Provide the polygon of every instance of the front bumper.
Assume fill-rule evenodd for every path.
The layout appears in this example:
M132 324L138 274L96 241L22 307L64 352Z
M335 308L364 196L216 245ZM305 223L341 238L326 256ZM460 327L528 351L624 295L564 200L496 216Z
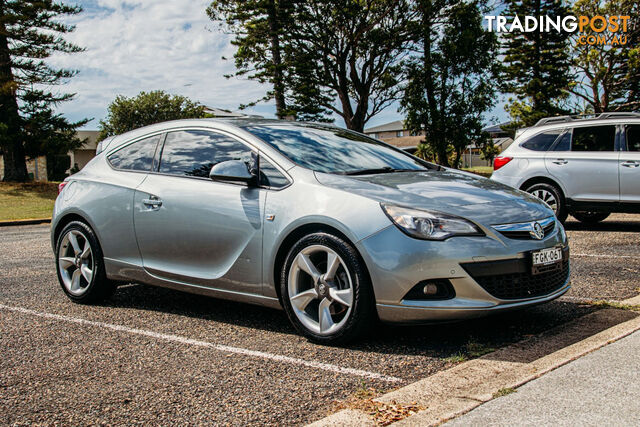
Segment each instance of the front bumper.
M561 285L554 288L545 294L529 298L511 299L500 299L489 293L463 268L463 264L507 260L528 260L531 251L557 246L567 248L566 234L558 221L553 231L541 241L509 239L492 229L485 229L486 237L455 237L442 242L418 240L407 236L393 225L359 242L357 246L365 261L371 277L379 316L382 321L397 323L424 323L477 317L499 311L519 308L546 302L561 296L570 288L569 273ZM409 300L403 299L413 286L422 281L433 279L448 279L455 290L455 298L443 300Z

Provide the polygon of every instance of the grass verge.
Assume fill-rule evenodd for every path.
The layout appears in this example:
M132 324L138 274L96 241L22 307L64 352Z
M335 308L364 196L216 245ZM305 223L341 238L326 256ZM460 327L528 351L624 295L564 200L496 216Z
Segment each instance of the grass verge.
M464 171L469 172L489 178L493 172L493 167L491 166L476 166L478 167L464 168L463 169Z
M58 193L57 188L57 183L42 182L24 183L18 183L0 182L0 221L4 221L43 218L50 218L52 213L54 203Z

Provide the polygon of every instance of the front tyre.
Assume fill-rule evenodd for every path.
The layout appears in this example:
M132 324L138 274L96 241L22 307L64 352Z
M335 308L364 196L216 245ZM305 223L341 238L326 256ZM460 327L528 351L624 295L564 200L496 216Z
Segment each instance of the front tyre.
M88 225L79 221L73 221L66 226L59 235L56 246L56 268L59 282L66 295L74 302L86 304L98 302L107 298L112 294L116 287L114 282L109 281L106 277L102 252L95 234Z
M540 183L529 186L525 191L542 200L551 208L559 221L563 223L567 219L568 214L564 197L562 194L561 190L554 185L545 183Z
M307 235L295 244L287 256L282 269L280 287L283 305L290 320L299 332L311 340L323 344L337 344L347 342L363 335L371 324L374 317L374 300L371 285L363 263L356 251L350 244L333 235L319 232Z

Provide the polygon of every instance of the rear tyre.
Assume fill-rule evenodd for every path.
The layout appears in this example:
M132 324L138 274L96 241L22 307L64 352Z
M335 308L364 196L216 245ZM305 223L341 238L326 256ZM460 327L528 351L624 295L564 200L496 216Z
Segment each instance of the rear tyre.
M610 213L604 212L586 212L572 212L571 215L575 218L581 222L585 224L592 225L596 224L604 220L609 217Z
M83 222L73 221L66 226L59 235L56 245L56 269L60 285L68 298L77 303L87 304L99 302L109 297L116 288L116 284L106 278L103 256L98 240L91 228Z
M287 256L282 268L280 288L283 305L290 320L297 330L309 339L317 343L333 345L347 342L364 335L374 319L374 299L371 285L363 263L355 249L342 239L330 234L318 232L305 236L294 245Z
M568 215L565 200L561 190L554 185L546 183L540 183L529 186L525 191L544 201L553 211L559 221L563 223L566 219Z

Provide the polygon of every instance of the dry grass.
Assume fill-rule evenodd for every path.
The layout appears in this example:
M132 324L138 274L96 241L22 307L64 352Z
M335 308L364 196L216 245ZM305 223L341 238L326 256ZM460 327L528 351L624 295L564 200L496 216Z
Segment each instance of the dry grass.
M42 183L38 182L30 183L16 183L0 182L0 221L9 220L44 218L50 218L51 216L55 199L58 193L57 188L57 183Z

